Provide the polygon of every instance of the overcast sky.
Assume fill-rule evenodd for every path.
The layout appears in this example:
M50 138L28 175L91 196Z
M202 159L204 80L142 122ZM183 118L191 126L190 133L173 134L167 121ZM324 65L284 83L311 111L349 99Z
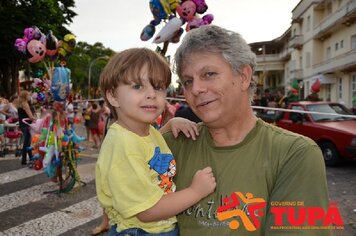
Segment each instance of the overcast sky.
M152 39L146 42L140 41L140 34L143 28L153 19L152 14L149 8L149 0L76 0L76 8L73 9L77 14L69 28L77 37L77 41L84 41L91 44L98 42L102 42L104 46L112 49L118 51L132 47L147 47L155 50L157 44L152 44ZM239 32L246 39L248 43L271 40L280 36L289 28L291 23L292 11L299 2L299 0L205 0L209 8L206 13L210 13L214 15L214 24ZM170 44L167 55L173 54L177 45ZM156 34L163 27L165 23L162 22L156 29Z

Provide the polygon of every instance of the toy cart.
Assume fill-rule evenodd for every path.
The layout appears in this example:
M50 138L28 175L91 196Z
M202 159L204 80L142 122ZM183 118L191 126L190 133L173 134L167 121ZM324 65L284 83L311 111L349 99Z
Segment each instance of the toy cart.
M21 156L22 150L22 133L19 127L18 119L14 118L10 118L5 121L5 122L3 126L4 127L3 138L4 142L1 143L0 152L0 156L4 157L6 155L12 153L14 153L16 157Z

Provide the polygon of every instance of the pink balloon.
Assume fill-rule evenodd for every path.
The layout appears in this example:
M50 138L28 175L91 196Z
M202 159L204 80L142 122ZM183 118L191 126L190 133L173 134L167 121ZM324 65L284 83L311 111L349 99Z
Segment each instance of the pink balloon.
M191 21L193 18L196 12L196 7L195 3L189 0L185 1L176 7L176 11L181 18L186 21Z
M30 58L27 60L32 63L36 63L44 59L44 58L46 54L46 46L38 40L30 40L27 44L27 51Z

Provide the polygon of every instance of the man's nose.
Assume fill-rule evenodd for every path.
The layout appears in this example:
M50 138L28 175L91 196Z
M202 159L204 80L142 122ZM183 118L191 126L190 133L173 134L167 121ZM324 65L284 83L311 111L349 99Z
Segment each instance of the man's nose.
M191 93L194 95L200 95L198 94L203 93L207 91L206 83L204 83L204 81L200 79L194 79L193 82L191 90Z

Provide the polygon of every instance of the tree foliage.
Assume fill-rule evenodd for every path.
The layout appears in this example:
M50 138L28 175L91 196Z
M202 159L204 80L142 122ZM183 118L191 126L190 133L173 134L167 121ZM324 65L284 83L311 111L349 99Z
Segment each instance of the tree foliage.
M19 69L28 69L30 66L26 59L21 57L14 48L15 39L23 36L23 30L28 27L35 25L43 32L47 32L50 30L60 39L66 34L71 32L65 27L71 23L73 18L76 14L72 9L75 5L74 0L8 0L4 1L0 1L0 86L0 93L4 96L9 96L17 92L18 82L18 73Z
M78 43L73 53L68 60L67 66L71 71L71 78L73 86L72 89L77 93L79 93L85 97L87 96L88 92L88 87L89 65L93 62L91 69L91 98L94 98L100 96L98 90L98 85L100 73L107 63L109 57L110 57L115 53L112 49L104 47L102 43L95 43L93 46L85 42L78 42ZM102 60L97 59L102 57Z

